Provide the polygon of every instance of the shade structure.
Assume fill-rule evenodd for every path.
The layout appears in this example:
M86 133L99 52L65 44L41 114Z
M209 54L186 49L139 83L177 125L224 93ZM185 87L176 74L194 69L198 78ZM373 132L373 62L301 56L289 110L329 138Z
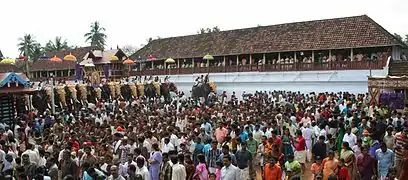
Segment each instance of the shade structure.
M0 61L1 64L15 64L15 60L13 59L12 59L6 58L8 59L4 59Z
M165 60L165 63L170 63L168 64L172 63L175 63L175 60L171 58L169 58Z
M77 58L73 55L71 53L68 55L64 56L64 58L63 59L67 61L77 61Z
M123 61L123 64L128 65L134 64L134 61L130 59L126 59L128 60Z
M206 60L214 60L214 57L212 55L208 54L204 56L203 59Z
M113 55L114 56L109 56L109 61L117 61L120 59L118 57Z
M156 57L152 55L149 55L147 58L147 60L156 60Z
M41 56L38 58L41 60L46 60L50 59L50 57L45 55Z
M62 62L62 59L56 56L54 56L54 57L50 59L50 61L55 62Z

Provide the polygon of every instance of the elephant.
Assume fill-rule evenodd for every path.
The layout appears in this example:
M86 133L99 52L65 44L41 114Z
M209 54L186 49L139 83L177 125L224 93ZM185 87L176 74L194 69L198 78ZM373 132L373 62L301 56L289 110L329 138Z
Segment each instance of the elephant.
M160 87L161 93L161 94L164 98L166 103L170 103L171 101L171 97L170 92L174 92L177 93L177 89L175 84L173 83L162 83Z
M97 100L96 92L94 88L95 87L90 86L86 86L86 99L88 103L96 104Z
M32 96L32 104L34 108L38 110L41 115L45 110L46 112L48 101L47 93L46 93L45 89L42 89L40 90Z
M144 85L144 89L145 95L147 98L155 98L157 93L156 94L156 89L152 83L150 84L148 84Z
M132 88L131 90L130 85L126 84L124 86L123 84L120 88L121 94L124 100L126 101L130 101L132 98Z
M101 91L101 99L105 101L106 102L110 99L111 93L110 89L108 84L104 84L103 86L102 84Z
M192 89L192 97L195 99L204 98L206 103L208 102L208 96L212 90L210 85L209 83L205 83L197 86L193 86Z

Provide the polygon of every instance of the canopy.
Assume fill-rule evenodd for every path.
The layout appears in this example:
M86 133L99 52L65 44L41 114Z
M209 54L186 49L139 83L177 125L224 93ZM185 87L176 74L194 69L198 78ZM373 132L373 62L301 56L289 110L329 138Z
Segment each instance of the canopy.
M204 56L203 59L206 60L214 60L214 57L212 55L208 54Z
M128 65L134 64L134 61L130 59L128 59L124 61L123 64Z
M175 60L171 58L169 58L165 60L165 63L175 63Z
M0 61L1 64L15 64L15 60L13 59L4 59Z
M71 61L77 61L77 58L73 55L71 53L68 55L64 56L64 60Z
M55 62L62 62L62 59L56 56L54 56L54 57L50 59L50 61Z

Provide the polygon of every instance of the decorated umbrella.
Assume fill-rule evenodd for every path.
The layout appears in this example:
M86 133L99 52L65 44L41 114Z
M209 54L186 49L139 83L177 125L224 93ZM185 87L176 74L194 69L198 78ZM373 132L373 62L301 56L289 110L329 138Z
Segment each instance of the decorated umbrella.
M129 77L130 75L131 68L130 67L133 63L134 65L134 61L130 59L128 59L124 61L123 62L124 65L128 65L129 69L128 73Z
M66 61L71 61L76 62L77 60L77 58L73 55L71 53L68 55L64 56L63 60L64 59ZM70 64L69 63L68 76L70 74L70 70L71 70Z
M120 59L116 56L112 55L113 56L109 56L108 60L109 58L109 61L117 61Z
M57 63L61 63L62 61L62 59L56 56L55 56L49 60L52 62L53 66L54 70L55 68L55 64ZM55 76L57 75L56 73Z
M6 58L8 59L4 59L0 61L1 64L10 64L14 65L16 61L13 59Z
M207 74L209 71L209 62L210 60L214 60L214 57L212 55L208 54L204 56L203 59L207 61Z
M175 63L175 60L171 58L169 58L165 60L166 65L167 64L171 64ZM169 76L170 74L171 68L169 68Z
M104 73L105 79L108 79L109 75L109 65L110 64L106 63L104 65ZM117 56L113 55L111 56L109 56L108 59L110 62L114 62L119 61L119 58Z
M147 60L156 60L156 57L152 55L149 55L147 58Z

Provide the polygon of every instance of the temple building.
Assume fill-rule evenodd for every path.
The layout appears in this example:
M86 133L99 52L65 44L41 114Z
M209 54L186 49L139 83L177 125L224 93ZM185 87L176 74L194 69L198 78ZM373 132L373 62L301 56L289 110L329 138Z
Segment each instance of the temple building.
M161 75L170 74L216 73L245 72L310 71L331 70L383 69L388 59L399 60L402 54L400 50L407 48L405 44L397 39L380 25L366 15L349 17L291 23L232 30L201 34L158 39L154 40L136 52L129 58L138 60L133 68L133 75ZM203 56L208 54L213 56L214 60L204 60ZM167 58L175 59L175 63L169 64L164 63Z

